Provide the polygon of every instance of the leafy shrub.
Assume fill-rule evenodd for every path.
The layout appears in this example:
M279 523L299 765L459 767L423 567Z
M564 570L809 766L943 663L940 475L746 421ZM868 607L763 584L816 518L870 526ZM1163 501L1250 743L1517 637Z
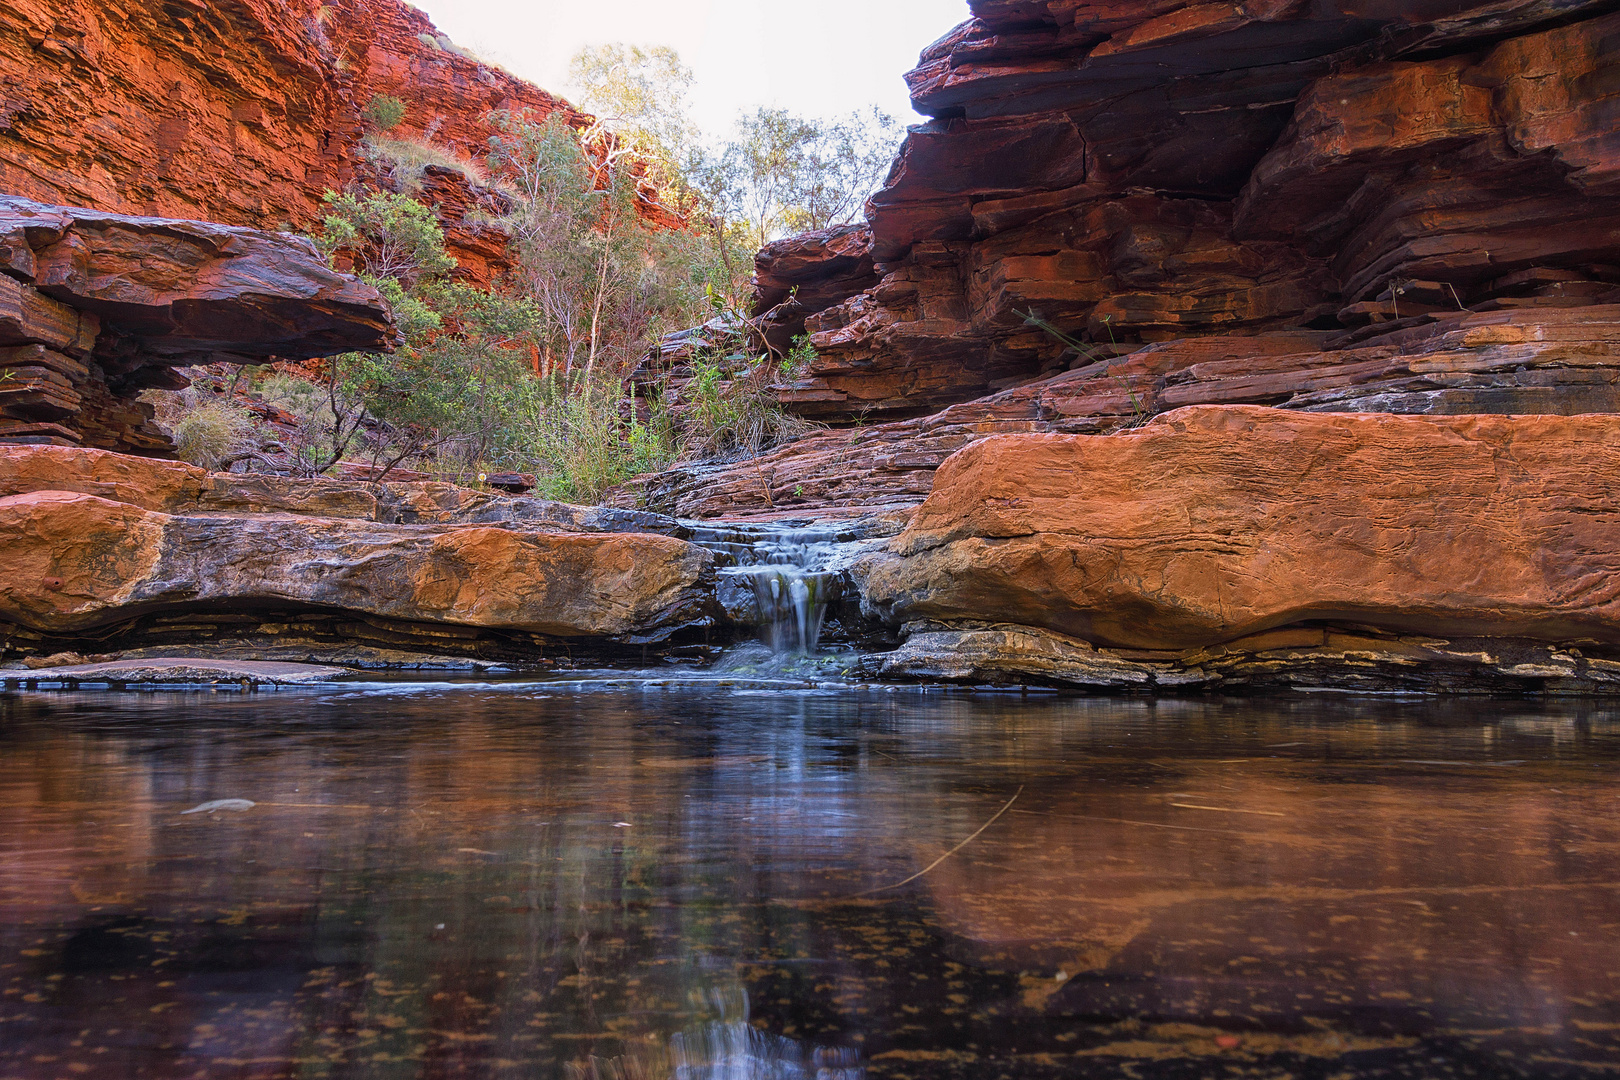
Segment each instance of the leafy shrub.
M735 376L729 378L721 362L711 358L694 360L692 378L681 391L687 407L682 415L684 426L682 449L687 456L731 460L755 457L769 448L799 437L814 429L811 423L784 411L771 388L780 376L780 368L763 357Z
M811 371L818 354L807 335L802 335L795 338L787 355L781 362L779 369L780 377L787 380L795 380L803 377Z
M361 118L378 131L388 131L398 126L406 116L407 107L403 99L390 95L376 95L361 111Z
M441 276L458 266L456 260L445 252L443 231L434 212L424 204L403 195L381 193L364 196L327 192L323 197L331 212L326 216L320 244L329 256L343 250L356 256L363 276L374 283L391 280L404 289L422 279Z
M622 389L616 382L579 380L572 388L556 378L532 382L518 460L532 464L540 480L540 490L548 497L577 502L598 503L609 489L638 475L663 469L673 458L673 441L667 416L656 410L648 423L621 415Z

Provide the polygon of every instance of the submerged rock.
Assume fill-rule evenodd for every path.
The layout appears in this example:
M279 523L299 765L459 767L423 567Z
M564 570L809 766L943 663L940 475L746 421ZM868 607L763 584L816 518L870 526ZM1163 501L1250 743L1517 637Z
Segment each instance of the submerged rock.
M180 656L87 663L81 658L71 666L53 665L47 670L26 676L30 684L57 685L97 684L109 686L238 683L249 686L268 685L299 685L329 681L352 674L347 668L294 663L232 660ZM23 677L7 675L6 679L15 680Z
M203 813L211 814L222 811L243 812L253 809L257 804L253 801L242 799L221 799L203 803L188 810L181 811L181 816Z

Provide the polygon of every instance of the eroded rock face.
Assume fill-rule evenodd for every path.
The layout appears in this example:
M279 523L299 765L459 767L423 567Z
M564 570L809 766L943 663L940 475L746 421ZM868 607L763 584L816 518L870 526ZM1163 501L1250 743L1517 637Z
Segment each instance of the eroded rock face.
M1514 307L1508 299L1494 311L1439 313L1419 324L1368 335L1335 350L1326 347L1334 335L1323 331L1283 331L1251 336L1213 336L1157 342L1112 359L1074 358L1075 368L916 419L815 433L748 462L673 470L645 481L636 493L650 506L686 517L715 517L773 510L824 513L834 509L894 507L919 504L932 488L935 470L952 454L978 440L1001 434L1044 433L1092 434L1129 429L1168 409L1204 404L1263 404L1308 411L1454 415L1474 413L1571 415L1620 412L1620 305L1588 305L1566 308Z
M254 514L288 514L389 524L432 525L518 524L578 532L648 533L686 539L691 531L672 518L650 513L604 507L589 507L466 488L444 482L366 482L325 479L297 479L255 474L212 473L184 463L89 449L72 449L44 446L0 446L0 497L47 491L80 493L163 513Z
M808 375L780 392L790 409L834 420L905 417L997 393L1071 365L1062 343L1024 321L1031 312L1107 353L1171 339L1325 331L1321 352L1355 346L1357 335L1505 303L1541 310L1613 301L1620 284L1620 147L1613 137L1619 17L1594 0L1431 5L1106 3L989 1L972 4L976 17L928 48L908 78L918 110L937 119L913 129L885 186L868 204L876 286L817 311L800 311L821 357ZM762 271L761 302L781 291Z
M888 550L855 568L868 606L893 623L973 621L1037 627L1096 645L1153 650L1206 649L1276 628L1307 624L1354 624L1404 634L1620 644L1620 489L1611 481L1620 466L1620 421L1610 416L1551 417L1327 415L1236 407L1183 409L1160 417L1139 431L1111 436L1004 436L978 442L946 462L930 498Z
M363 171L361 112L377 94L400 97L408 109L395 136L428 140L456 154L477 158L492 131L484 118L496 108L543 117L561 111L571 124L589 121L565 102L455 48L421 12L397 0L253 0L221 6L189 0L162 4L128 0L21 0L8 6L0 37L0 189L50 203L90 206L120 213L209 220L254 227L312 227L321 221L323 191L341 190ZM506 266L504 237L492 237L477 222L481 195L465 171L434 178L429 195L442 208L450 247L472 280L484 282Z
M101 452L44 447L0 448L0 546L7 554L7 580L0 588L0 636L11 649L42 655L70 648L105 654L175 641L241 658L283 659L304 654L350 661L356 644L372 649L371 661L445 655L527 660L654 646L713 626L714 565L711 553L675 537L634 530L666 524L652 515L633 515L471 492L439 484L374 485L211 474L180 464Z
M754 316L771 347L784 354L806 330L806 318L878 284L871 253L871 231L862 223L819 230L769 244L756 255Z
M40 203L0 194L0 374L0 440L82 444L139 452L163 452L173 448L152 421L152 408L133 399L143 388L185 386L174 367L220 361L247 363L328 356L351 351L390 351L399 338L389 309L375 289L351 276L334 272L311 241L290 235L193 221L134 217Z
M627 644L663 641L673 632L703 622L709 601L700 585L713 563L703 550L666 537L525 531L499 527L411 527L303 517L182 516L158 513L88 495L48 491L0 498L0 526L10 571L0 589L0 618L30 630L61 635L79 633L155 610L226 604L235 609L334 609L398 621L515 631L554 639L598 639Z

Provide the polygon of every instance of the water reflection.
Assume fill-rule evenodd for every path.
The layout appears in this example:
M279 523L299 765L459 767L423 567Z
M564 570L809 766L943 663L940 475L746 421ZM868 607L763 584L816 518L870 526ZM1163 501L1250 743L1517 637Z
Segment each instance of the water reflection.
M1574 704L1303 699L1168 702L678 687L612 690L534 685L252 695L7 695L0 706L0 1077L592 1077L1523 1076L1595 1075L1620 1066L1620 828L1616 822L1620 727L1613 711ZM1021 786L1018 802L970 845L903 889L871 893L916 874L984 825ZM182 812L224 798L254 802L249 811Z

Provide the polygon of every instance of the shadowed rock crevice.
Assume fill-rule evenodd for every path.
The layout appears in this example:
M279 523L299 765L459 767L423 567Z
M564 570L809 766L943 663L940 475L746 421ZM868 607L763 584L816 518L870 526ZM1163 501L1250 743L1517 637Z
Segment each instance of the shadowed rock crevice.
M302 237L202 222L135 217L40 204L16 196L0 195L0 372L10 376L0 383L0 443L87 445L135 453L168 453L174 448L153 422L153 407L135 398L144 388L180 388L188 383L176 367L224 361L238 364L329 356L352 351L390 351L398 341L392 313L374 288L349 275L335 273L313 243Z

